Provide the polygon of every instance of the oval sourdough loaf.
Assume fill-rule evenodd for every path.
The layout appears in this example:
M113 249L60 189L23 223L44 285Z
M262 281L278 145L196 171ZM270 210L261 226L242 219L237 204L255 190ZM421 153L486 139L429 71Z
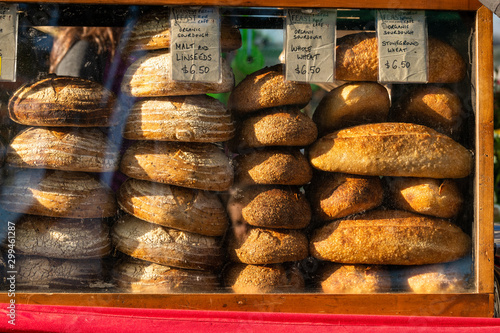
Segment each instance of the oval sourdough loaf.
M340 263L353 264L386 265L418 265L438 263L453 261L463 257L471 251L471 238L457 226L444 219L434 218L403 211L389 210L373 210L365 213L348 218L336 220L316 230L310 239L310 251L313 256L319 259Z
M468 176L471 172L473 160L471 152L464 147L447 136L425 126L407 123L380 123L355 126L340 130L329 134L317 140L311 147L309 151L309 158L311 163L315 168L325 171L377 176L424 177L429 178L462 178Z
M369 293L382 293L391 291L391 276L389 271L382 266L372 265L354 265L330 263L325 262L319 273L319 285L324 293L350 293L354 294Z
M120 118L113 114L116 101L116 95L98 83L77 77L50 76L33 83L29 83L19 88L9 100L9 114L11 119L18 123L31 126L63 126L86 127L105 127L117 124Z

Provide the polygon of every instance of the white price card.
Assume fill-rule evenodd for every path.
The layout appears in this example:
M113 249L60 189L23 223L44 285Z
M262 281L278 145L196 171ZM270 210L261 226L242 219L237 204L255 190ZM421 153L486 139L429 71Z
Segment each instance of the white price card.
M17 44L18 22L18 9L17 4L8 4L2 3L0 6L0 81L16 81L17 55Z
M171 26L171 44L170 48L172 59L172 79L179 81L217 82L221 81L220 58L220 18L218 9L213 7L202 7L198 8L184 7L176 7L171 10L170 20Z
M379 69L378 78L379 82L406 83L410 82L415 83L426 83L428 80L427 37L427 31L424 11L408 10L379 10L377 13L377 33L379 64Z
M285 49L286 69L285 78L290 81L313 82L334 82L336 31L336 22L337 14L336 10L321 10L310 13L304 10L288 10L286 14L286 45Z

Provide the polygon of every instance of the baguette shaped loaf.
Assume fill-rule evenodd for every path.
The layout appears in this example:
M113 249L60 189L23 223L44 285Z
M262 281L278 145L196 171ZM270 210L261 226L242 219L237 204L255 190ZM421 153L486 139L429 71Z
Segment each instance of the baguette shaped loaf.
M10 176L2 187L0 197L0 203L4 209L12 212L55 217L78 218L94 218L113 217L117 212L117 206L114 193L108 186L95 179L90 174L79 172L26 169Z
M470 175L473 160L471 152L464 147L447 136L425 126L407 123L380 123L355 126L340 130L329 134L316 141L309 150L310 163L316 168L324 171L339 172L363 175L439 178L462 178Z
M221 240L220 238L200 235L165 227L144 221L130 215L126 214L116 221L112 228L111 234L114 246L117 250L132 257L156 263L180 268L204 270L214 270L218 268L222 265L223 254Z
M44 256L52 258L71 259L82 259L101 258L111 253L111 244L108 225L101 219L72 219L58 218L30 215L24 215L16 224L16 235L17 239L16 250L19 254L27 255Z
M228 223L228 218L225 210L219 198L215 193L140 180L130 178L121 185L118 195L118 204L124 211L141 219L146 221L168 227L209 236L221 236L225 233Z
M14 167L25 168L51 169L71 171L98 172L109 172L118 170L119 148L107 138L106 134L95 128L83 128L75 130L74 128L30 127L23 130L14 137L9 145L7 153L7 163Z
M224 105L216 99L207 95L195 95L193 96L178 96L143 99L135 103L131 109L124 129L123 136L128 139L135 140L150 140L196 142L221 142L230 140L234 136L235 128L231 115Z
M231 91L234 86L234 76L232 71L228 62L221 58L221 81L217 83L177 81L172 80L172 63L171 54L167 51L162 50L149 52L137 60L129 67L124 75L121 88L123 92L131 96L138 97L180 96L183 95L196 95L212 93L222 93Z
M233 182L234 172L228 157L216 145L208 143L188 143L145 141L137 141L127 149L121 160L120 170L129 177L139 179L204 190L217 191L227 190Z
M377 81L378 75L378 47L375 33L357 33L342 37L337 41L336 54L336 79L350 81ZM456 49L450 45L436 38L429 37L428 42L428 83L446 83L459 82L465 77L466 69L465 62Z
M374 210L349 218L336 220L316 230L310 240L310 253L317 258L323 260L349 264L388 265L421 265L453 261L463 257L471 251L471 238L457 226L444 219L435 218L402 211L392 211Z
M113 113L116 102L116 96L112 92L96 82L76 77L52 76L20 87L9 100L9 115L12 120L18 123L31 126L62 126L85 127L107 127L117 124L119 120Z

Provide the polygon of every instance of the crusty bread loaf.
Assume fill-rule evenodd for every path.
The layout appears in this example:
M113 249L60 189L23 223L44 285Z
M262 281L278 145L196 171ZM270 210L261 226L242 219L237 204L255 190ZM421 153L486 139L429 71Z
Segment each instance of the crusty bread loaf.
M240 155L235 158L236 168L235 182L241 185L267 184L272 185L301 185L306 184L312 179L312 169L306 157L296 148L287 149L281 148L269 148L271 147L260 150L255 150L244 155Z
M122 184L118 193L118 204L124 211L146 221L173 228L209 236L220 236L224 234L228 225L228 219L227 214L220 200L216 194L207 191L203 191L140 180L130 178Z
M377 81L378 75L378 47L375 33L363 33L350 34L338 39L336 49L336 79L350 81ZM428 37L428 82L433 83L446 83L459 82L465 77L466 69L465 62L456 49L450 45L436 38Z
M191 269L212 270L219 268L222 264L223 254L221 242L220 238L201 235L178 230L161 226L141 220L131 215L126 214L116 221L112 228L111 234L114 246L117 250L132 257L160 264L181 268Z
M330 263L324 263L319 273L318 282L323 292L328 293L349 293L353 294L370 293L378 293L389 292L391 288L391 276L389 271L382 266L370 265L354 265Z
M130 96L141 97L175 96L188 95L196 95L212 93L222 93L231 91L234 86L234 76L232 71L228 62L221 58L221 81L217 83L213 83L193 81L174 81L172 78L172 63L171 54L167 51L162 50L149 52L137 60L129 67L124 75L121 87L122 91Z
M404 291L419 293L462 293L467 291L471 286L470 284L472 276L472 272L471 261L461 260L443 264L439 264L416 266L411 266L405 269L404 273L408 289Z
M231 115L224 105L216 99L207 95L195 95L191 96L178 96L143 99L136 102L130 110L123 133L124 138L135 140L150 140L196 142L220 142L230 140L234 135L235 129Z
M76 129L72 128L38 127L30 127L23 130L14 137L9 145L7 153L7 163L15 167L24 168L51 169L71 171L98 172L109 172L117 170L119 158L119 148L102 132L96 128L86 128Z
M279 64L270 67L266 67L253 73L248 75L234 88L229 97L228 104L229 109L239 114L244 114L267 108L288 105L306 106L312 98L312 90L310 84L285 80L284 65Z
M126 48L128 51L151 50L170 48L171 39L170 20L170 8L160 8L140 16L137 22L132 26L126 28L123 35L127 37L127 43ZM221 23L220 36L220 46L222 51L228 51L235 50L241 47L242 40L239 29L231 25L228 21L223 18Z
M241 222L260 227L275 228L300 229L304 228L309 224L311 217L311 208L305 196L295 187L261 186L251 186L235 191L228 201L228 212L233 223Z
M213 272L200 270L190 270L177 268L145 261L130 257L123 256L114 266L112 272L112 276L118 290L122 292L145 293L188 293L215 292L220 285L218 278Z
M319 139L312 145L309 151L310 162L315 168L325 171L378 176L423 177L430 178L462 178L468 176L471 171L473 160L471 152L447 136L425 126L407 123L378 123L351 127L334 132Z
M299 271L294 267L287 269L283 264L259 265L233 264L228 266L224 271L224 285L235 293L248 294L279 293L295 293L304 291L305 283L303 278Z
M9 100L9 114L11 119L18 123L31 126L65 126L88 127L104 127L118 124L119 118L113 114L116 102L116 95L98 83L76 77L50 76L33 83L29 83L19 88Z
M227 249L229 257L233 262L237 262L249 264L260 265L302 260L308 256L308 241L306 236L303 232L298 230L278 229L263 228L241 225L239 226L234 226L230 233Z
M332 220L375 208L382 204L384 197L384 190L380 178L373 176L362 176L339 173L321 173L314 177L311 183L306 189L306 193L310 202L314 217L320 221L325 221Z
M27 169L10 175L1 188L0 203L4 209L13 212L54 217L79 218L100 218L113 216L118 212L114 192L105 184L94 178L89 174L80 172L45 170Z
M455 180L451 179L439 180L441 179L402 177L386 178L387 190L387 202L395 208L412 212L444 218L453 218L461 211L464 201L464 197Z
M121 159L120 170L129 177L197 189L216 191L223 191L228 189L233 182L234 172L228 157L216 145L209 143L190 143L146 141L137 141L128 148Z
M392 113L391 120L399 122L409 122L424 125L434 129L453 138L458 139L461 133L461 127L465 114L460 97L449 88L439 86L425 85L425 86L414 89L401 97L396 104Z
M465 256L471 249L471 237L463 232L459 227L446 220L397 210L373 210L353 217L336 220L316 230L310 240L310 251L313 256L319 259L340 263L353 264L386 265L420 265L446 262L456 260Z
M305 114L298 108L272 108L251 116L241 122L238 128L236 139L239 148L274 146L306 146L314 142L317 137L317 128L315 123Z
M65 259L82 259L101 258L107 255L111 252L111 241L109 235L109 228L103 219L72 219L58 218L30 215L24 215L16 222L16 252L25 255L31 255Z
M352 83L346 83L332 90L324 96L316 108L313 115L313 120L317 125L320 133L325 134L342 128L369 123L386 122L388 118L391 103L387 89L383 86L375 82L356 82Z

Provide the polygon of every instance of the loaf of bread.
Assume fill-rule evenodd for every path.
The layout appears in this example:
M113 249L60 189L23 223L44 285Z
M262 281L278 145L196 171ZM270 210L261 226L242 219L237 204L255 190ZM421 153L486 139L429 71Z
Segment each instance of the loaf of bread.
M120 169L125 175L133 178L204 190L219 191L227 190L232 184L234 176L233 168L227 156L216 145L209 143L186 143L158 141L137 141L129 147L122 157Z
M131 64L124 75L121 87L122 91L130 96L141 97L175 96L188 95L196 95L212 93L223 93L231 91L234 86L234 76L229 64L225 59L221 58L220 66L221 72L221 81L217 83L202 82L196 81L174 81L172 78L172 63L171 54L167 51L162 50L149 52Z
M311 84L285 80L285 74L284 65L280 64L269 67L266 67L249 75L238 84L231 93L229 97L228 104L229 109L239 114L244 114L267 108L289 105L296 105L302 107L308 104L312 97L312 89L310 85Z
M309 223L311 218L311 208L306 198L296 187L262 186L251 186L235 191L228 201L228 212L233 223L241 222L260 227L271 228L302 229L306 227Z
M259 150L255 150L246 154L237 156L235 159L236 164L235 171L235 182L241 185L267 184L270 185L303 185L308 183L312 177L312 169L306 157L296 148L287 149L283 148L266 148Z
M355 82L353 83L346 83L332 90L323 97L313 113L313 120L317 125L320 133L325 134L347 127L370 123L387 122L391 104L388 91L385 87L375 82Z
M367 33L364 32L347 35L338 39L336 49L336 79L350 81L377 81L378 75L378 47L375 33ZM428 82L433 83L446 83L459 82L465 77L466 69L465 61L455 48L448 44L436 38L428 37Z
M30 215L24 215L16 222L16 253L25 255L42 256L54 258L69 259L84 259L101 258L108 255L111 251L111 241L109 235L109 228L104 220L100 219L72 219L58 218Z
M445 135L422 125L406 123L378 123L351 127L334 132L319 139L312 145L309 151L310 162L315 168L325 171L378 176L441 178L462 178L468 176L472 170L473 158L471 152L461 145Z
M28 127L16 135L9 144L7 154L7 163L12 166L22 168L53 169L71 171L98 172L109 172L118 170L119 149L103 132L96 128L85 128L77 129L67 127L63 128L45 127Z
M12 212L55 217L76 218L94 218L113 217L117 212L117 206L115 196L112 190L105 184L96 179L87 173L64 171L27 169L10 175L3 185L0 197L0 204L5 209Z
M306 193L311 205L314 217L320 221L327 221L336 219L375 208L382 204L384 197L384 190L380 178L373 176L362 176L339 173L321 173L314 177L311 183L306 189Z
M317 137L317 128L315 123L305 114L298 108L292 107L288 108L272 108L251 116L240 123L236 139L239 148L274 146L306 146L314 142Z
M88 127L105 127L117 124L120 118L114 114L116 95L98 83L77 77L50 76L33 83L29 83L19 88L9 100L9 114L11 119L18 123L30 126L65 126Z
M223 255L221 239L217 237L206 236L165 227L141 220L131 215L126 214L115 222L112 228L111 234L114 246L119 251L132 257L156 263L180 268L204 270L216 270L222 265Z
M462 103L458 95L448 88L439 86L425 85L425 86L414 89L401 97L396 104L392 113L391 120L399 122L409 122L424 125L453 138L458 139L461 133L461 126L464 120L465 114Z
M123 132L124 137L131 140L150 140L196 142L221 142L230 140L234 135L235 129L231 115L224 105L216 99L207 95L195 95L191 96L178 96L143 99L136 102L130 110Z
M395 208L409 211L421 214L434 216L442 218L452 218L458 215L462 208L464 201L464 197L455 180L451 179L413 178L408 177L386 177L387 191L387 202Z
M310 251L313 257L323 260L348 264L389 265L418 265L439 263L453 261L463 257L471 251L471 237L463 232L460 228L447 220L425 216L403 211L391 210L373 210L362 214L334 221L316 230L310 240Z
M282 264L260 265L250 265L234 263L228 266L224 271L224 285L232 291L236 293L245 294L285 293L296 293L303 292L305 287L305 282L300 272L294 266L288 269Z
M302 231L296 230L263 228L239 225L233 227L229 237L227 249L229 257L233 262L237 262L258 265L263 265L277 263L282 263L292 261L298 261L304 259L308 256L308 241L306 235Z
M343 293L353 294L372 293L382 293L391 291L391 276L389 271L382 266L370 265L356 265L329 263L324 263L319 273L318 283L324 293L342 294Z
M214 273L209 271L181 269L177 268L145 261L130 257L123 256L113 267L112 274L113 281L120 292L144 293L191 293L214 292L219 288L220 284L217 277Z
M118 193L118 204L124 211L141 219L146 221L168 227L209 236L222 236L226 231L228 224L228 219L227 214L218 196L214 193L141 180L134 179L130 178L122 184Z

